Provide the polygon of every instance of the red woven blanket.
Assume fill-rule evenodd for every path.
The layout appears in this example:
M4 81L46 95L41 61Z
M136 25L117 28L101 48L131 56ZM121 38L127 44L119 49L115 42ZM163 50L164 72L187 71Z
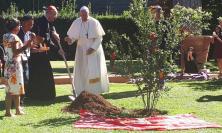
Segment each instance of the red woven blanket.
M79 120L74 123L74 127L79 128L92 128L97 129L118 130L137 130L141 131L146 130L160 130L158 131L165 130L177 130L187 129L208 128L222 128L220 125L207 122L203 120L201 120L194 116L190 114L177 115L173 116L156 116L144 118L107 118L93 114L84 110L83 110L81 111L80 112L80 120Z

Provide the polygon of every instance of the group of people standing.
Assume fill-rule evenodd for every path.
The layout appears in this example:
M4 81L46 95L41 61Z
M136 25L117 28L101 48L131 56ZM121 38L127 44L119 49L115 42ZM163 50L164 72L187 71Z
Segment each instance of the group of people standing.
M14 116L11 112L12 103L14 103L16 110L16 115L20 115L24 114L20 105L21 101L23 101L24 95L30 99L43 100L54 100L56 96L54 79L52 69L50 62L50 55L55 54L59 54L64 56L64 51L59 47L60 43L60 36L56 31L53 22L57 19L58 12L55 6L48 6L43 16L34 21L33 17L28 15L24 16L21 20L21 26L19 20L15 19L11 19L6 22L7 33L3 35L4 57L5 62L4 77L0 79L0 83L6 84L6 96L5 100L6 104L6 112L5 116ZM80 18L77 18L72 24L67 33L65 40L68 44L73 44L74 41L77 41L77 46L75 59L74 76L73 82L74 86L73 94L75 98L84 90L97 94L108 91L108 78L106 64L103 49L101 44L102 40L102 37L105 33L99 21L89 16L89 9L85 6L80 9Z

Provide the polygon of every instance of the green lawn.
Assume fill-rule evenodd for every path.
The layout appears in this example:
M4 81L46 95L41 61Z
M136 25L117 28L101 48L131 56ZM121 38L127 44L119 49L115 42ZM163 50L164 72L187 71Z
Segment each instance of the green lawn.
M116 74L125 75L127 74L125 70L126 68L125 64L122 60L118 60L116 61L114 67L115 65L115 70L112 70L111 65L110 67L110 62L108 60L106 61L107 69L109 74ZM67 71L64 61L51 61L51 63L53 70L54 75L58 76L67 75ZM139 68L138 62L137 64L135 60L134 63L132 66L132 70L137 72ZM70 72L73 72L74 61L68 61L68 65L70 69Z
M53 70L54 75L58 76L63 75L67 75L67 70L65 64L65 62L63 61L51 61L51 63ZM70 69L71 74L73 71L74 61L69 61L67 62Z
M51 63L53 70L54 75L59 76L63 75L67 75L67 70L65 64L65 62L63 61L51 61ZM121 61L116 61L115 65L116 69L116 70L117 71L113 72L111 69L109 61L106 62L107 65L108 73L113 73L121 74L125 74L123 69L125 68L123 62ZM73 72L74 61L69 61L67 62L71 73L72 72Z
M77 115L66 113L62 113L61 110L62 108L70 103L67 97L67 95L71 94L70 85L56 85L57 97L55 102L46 102L26 100L25 111L27 114L23 116L18 116L15 118L8 118L4 117L4 90L0 88L0 133L56 133L78 133L95 132L93 133L112 132L116 133L123 132L128 132L126 131L109 131L105 130L83 129L72 128L72 123L77 120L78 120L79 116ZM202 119L206 120L210 122L214 122L222 125L222 81L195 81L189 82L168 83L168 86L172 87L170 91L162 96L158 104L158 109L167 111L169 115L192 113ZM103 94L104 97L116 106L134 109L143 107L139 97L135 97L135 86L128 84L110 84L110 93L106 94ZM169 131L170 132L188 132L195 133L199 132L204 133L215 133L222 132L222 129L201 129L197 130Z
M63 75L67 75L67 72L64 61L51 61L51 64L53 68L54 75L60 76ZM126 68L123 62L124 61L118 60L115 63L115 68L114 72L111 68L110 63L109 61L106 62L107 66L108 73L111 74L111 73L124 75L126 74L125 70ZM210 69L211 72L219 71L218 70L215 60L211 60L205 64L207 69ZM68 65L69 67L71 72L73 72L74 61L68 61ZM131 68L133 71L137 71L139 68L139 66L135 61L134 64ZM180 69L178 67L176 71L178 71L179 73Z
M112 132L118 133L121 132L128 132L126 131L109 131L105 130L83 129L77 129L72 127L72 123L77 120L78 120L79 116L77 115L66 113L62 113L61 110L62 108L70 103L67 96L71 94L71 85L57 85L56 87L57 95L57 99L53 102L46 102L38 101L26 100L25 105L25 111L27 114L23 116L18 116L15 118L8 118L4 117L4 90L0 88L0 133L21 133L19 132L26 133L49 133L76 133L95 132L93 133ZM222 125L222 103L222 81L195 81L191 82L177 82L179 83L172 82L167 85L172 88L170 91L162 96L158 104L158 109L167 111L169 115L182 114L189 113L193 113L197 116L208 121L217 123ZM109 93L103 95L105 98L115 105L119 107L123 107L133 109L137 109L143 107L140 97L135 97L136 87L132 85L126 84L111 84ZM50 63L52 63L54 75L64 75L67 73L66 71L64 62L58 61L54 61ZM197 133L195 132L207 133L211 132L213 133L218 132L222 132L222 129L201 129L197 130L171 131L168 132L188 132ZM68 62L72 72L72 70L74 63L73 61ZM110 73L112 73L109 67L109 62L107 62L108 69ZM121 70L123 66L117 65L118 69Z

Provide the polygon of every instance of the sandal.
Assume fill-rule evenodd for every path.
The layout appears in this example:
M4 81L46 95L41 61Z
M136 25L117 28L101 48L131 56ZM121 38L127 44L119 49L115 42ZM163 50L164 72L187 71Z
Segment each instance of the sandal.
M19 111L18 113L17 111L15 115L24 115L26 114L22 111Z
M8 117L15 117L15 115L10 113L7 113L3 116Z

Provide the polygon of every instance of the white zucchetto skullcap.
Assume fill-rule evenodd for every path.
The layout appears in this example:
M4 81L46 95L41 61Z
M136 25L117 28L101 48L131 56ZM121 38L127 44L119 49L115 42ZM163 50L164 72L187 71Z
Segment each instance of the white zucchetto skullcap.
M82 6L80 9L80 11L87 11L85 12L89 13L89 8L85 6Z

